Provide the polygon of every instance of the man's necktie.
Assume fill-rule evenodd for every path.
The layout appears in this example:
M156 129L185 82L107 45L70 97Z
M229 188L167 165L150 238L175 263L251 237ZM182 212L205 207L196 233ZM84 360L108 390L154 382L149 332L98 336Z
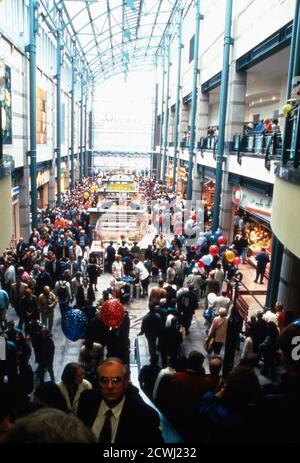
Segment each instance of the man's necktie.
M99 443L111 443L112 436L111 421L112 411L109 409L108 409L105 414L105 421L99 436L99 440L98 438Z

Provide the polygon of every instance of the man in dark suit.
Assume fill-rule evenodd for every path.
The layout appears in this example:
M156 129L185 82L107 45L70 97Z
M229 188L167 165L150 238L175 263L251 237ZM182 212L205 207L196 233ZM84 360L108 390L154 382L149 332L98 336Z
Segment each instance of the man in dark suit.
M78 416L86 425L90 427L100 443L162 443L163 441L159 425L159 416L152 408L145 404L139 396L130 394L130 386L128 386L128 373L126 365L119 358L108 358L101 363L98 369L99 390L86 390L81 394L78 407Z
M107 271L110 273L112 273L112 265L115 260L116 251L114 247L113 246L113 241L110 241L109 246L108 245L106 249L107 259Z

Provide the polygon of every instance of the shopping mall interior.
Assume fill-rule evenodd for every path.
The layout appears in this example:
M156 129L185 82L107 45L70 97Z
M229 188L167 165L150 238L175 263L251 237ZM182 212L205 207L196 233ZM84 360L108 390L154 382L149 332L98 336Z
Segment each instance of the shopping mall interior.
M0 293L0 442L125 444L183 445L213 443L298 442L300 369L300 253L298 205L300 198L300 0L0 0Z

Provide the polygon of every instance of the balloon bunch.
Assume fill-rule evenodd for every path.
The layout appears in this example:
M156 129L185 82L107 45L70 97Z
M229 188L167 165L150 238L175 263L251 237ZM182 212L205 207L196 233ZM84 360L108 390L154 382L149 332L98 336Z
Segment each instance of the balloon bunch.
M225 253L225 257L228 263L235 264L233 265L238 266L241 262L240 258L237 256L235 254L232 250L228 249Z
M216 257L220 252L220 246L227 244L227 239L219 229L213 235L211 231L206 231L203 235L198 238L197 244L200 248L204 242L209 242L210 246L209 247L209 254L204 255L197 263L198 268L200 269L206 266L210 266L213 261L214 257ZM228 263L233 263L239 266L240 260L231 250L225 251L225 257Z

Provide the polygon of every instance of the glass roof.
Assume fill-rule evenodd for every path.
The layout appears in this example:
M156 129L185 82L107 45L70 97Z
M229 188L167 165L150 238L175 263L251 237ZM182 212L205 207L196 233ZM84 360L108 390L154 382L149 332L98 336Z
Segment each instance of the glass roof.
M145 69L155 64L156 58L162 54L162 46L167 35L172 34L175 29L180 9L186 9L194 0L66 0L62 0L61 5L61 12L64 26L77 43L77 48L80 54L84 56L95 79L100 80L107 79L116 74L122 73L126 75L133 68Z

